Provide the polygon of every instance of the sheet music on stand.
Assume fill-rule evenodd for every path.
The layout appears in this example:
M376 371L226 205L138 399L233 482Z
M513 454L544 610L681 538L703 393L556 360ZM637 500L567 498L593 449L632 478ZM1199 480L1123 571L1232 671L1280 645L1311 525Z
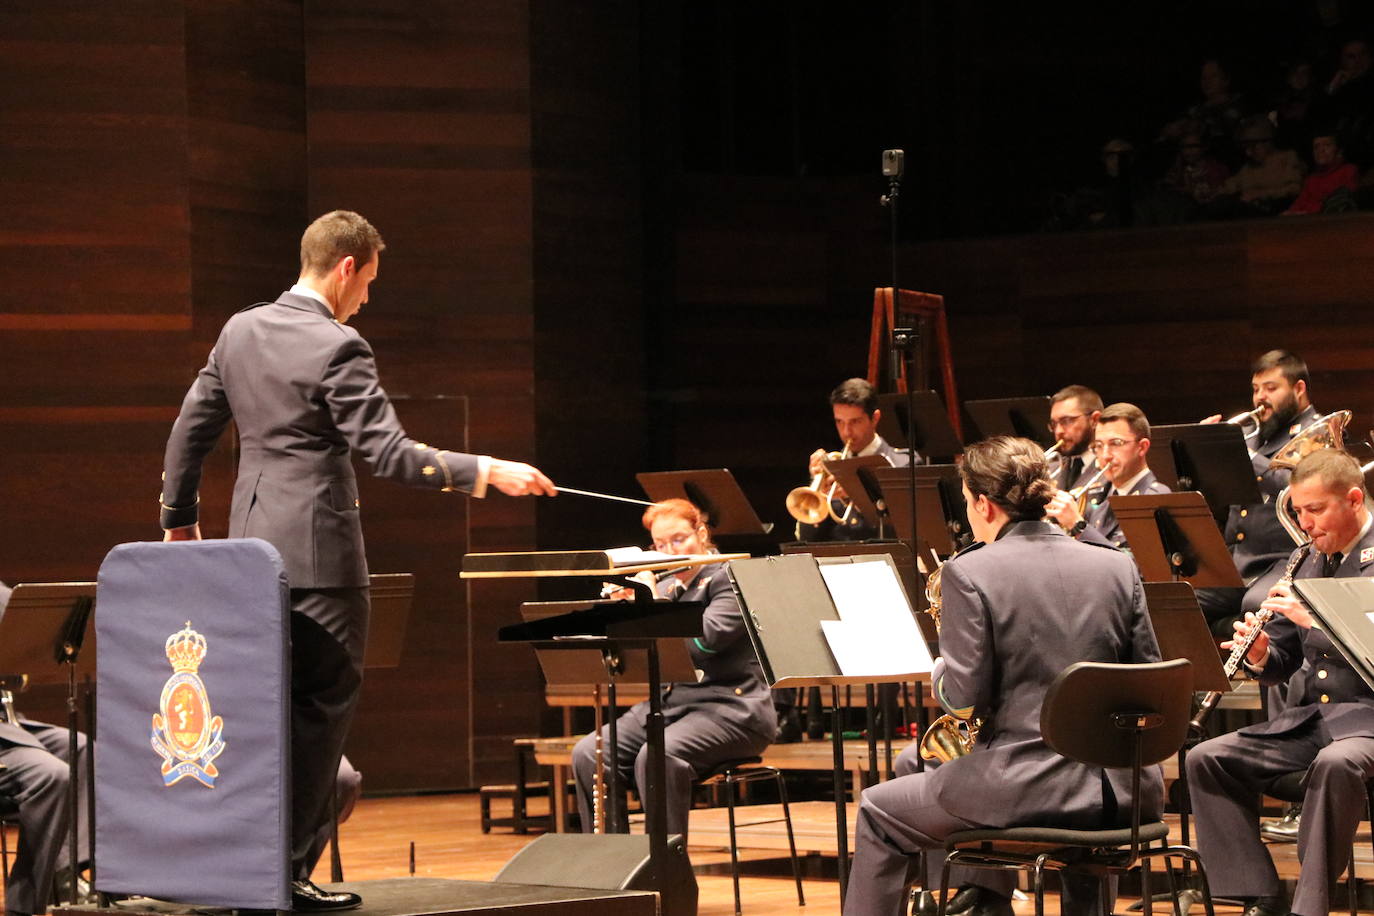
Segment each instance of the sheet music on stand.
M1318 625L1365 683L1374 691L1374 579L1362 577L1296 579L1293 583L1294 592L1310 610Z
M1185 580L1195 588L1244 586L1211 511L1201 493L1191 491L1165 494L1133 495L1112 495L1109 501L1125 536L1143 579L1147 581Z

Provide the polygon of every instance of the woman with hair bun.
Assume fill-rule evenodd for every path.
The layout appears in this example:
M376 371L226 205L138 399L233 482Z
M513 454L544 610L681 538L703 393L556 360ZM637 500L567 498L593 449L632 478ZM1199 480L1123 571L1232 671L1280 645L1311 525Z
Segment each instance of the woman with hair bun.
M686 640L699 681L664 686L662 700L665 731L667 833L686 836L693 781L722 762L756 756L772 742L777 725L769 689L744 626L742 614L723 563L688 568L655 584L659 597L703 602L702 636ZM678 555L716 554L703 513L686 499L671 499L650 506L642 517L655 551ZM633 706L617 720L617 749L622 785L646 785L648 700ZM591 803L596 771L595 733L582 738L573 750L572 759L582 828L589 833L593 828ZM608 725L602 729L607 768L611 765ZM607 830L625 832L629 828L623 820Z
M1044 514L1055 492L1040 446L1022 438L996 437L967 447L960 470L969 523L979 544L956 555L942 566L941 658L932 677L942 704L957 715L984 721L972 752L921 774L899 765L899 777L864 790L856 827L856 853L844 909L849 916L902 913L908 856L921 849L942 852L946 835L959 830L1032 824L1078 828L1119 827L1130 812L1130 772L1093 768L1056 754L1040 737L1040 709L1048 686L1068 666L1078 661L1151 662L1160 659L1140 580L1131 558L1107 545L1075 541ZM956 897L960 912L1011 916L1012 873L956 869L951 882L967 882ZM1091 913L1097 905L1097 880L1066 877L1062 913ZM1163 776L1158 767L1145 771L1141 787L1144 818L1159 816L1163 802ZM927 855L927 876L938 880L943 858Z

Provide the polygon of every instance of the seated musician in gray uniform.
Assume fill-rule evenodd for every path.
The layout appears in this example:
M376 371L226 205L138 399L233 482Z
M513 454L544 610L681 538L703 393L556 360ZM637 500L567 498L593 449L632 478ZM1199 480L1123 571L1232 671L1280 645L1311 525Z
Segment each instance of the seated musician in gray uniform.
M1248 587L1277 564L1279 569L1295 545L1279 523L1272 501L1289 482L1290 470L1270 467L1271 458L1300 432L1320 417L1310 400L1309 370L1304 360L1288 350L1272 350L1258 357L1252 367L1252 405L1259 411L1257 428L1247 428L1246 441L1261 494L1261 503L1230 506L1224 536L1239 574ZM1197 590L1198 599L1215 635L1228 637L1241 612L1245 589L1206 588ZM1220 415L1214 415L1201 422L1220 422Z
M1123 402L1104 407L1095 430L1091 450L1105 483L1082 492L1084 507L1080 512L1080 501L1061 489L1047 508L1047 513L1061 524L1072 536L1082 539L1089 531L1104 538L1119 549L1127 549L1126 539L1108 500L1112 495L1169 494L1170 489L1156 479L1147 462L1150 445L1150 426L1144 414L1136 405Z
M1070 491L1085 485L1096 473L1097 468L1091 450L1096 428L1103 406L1102 398L1095 390L1076 384L1064 387L1051 397L1049 432L1060 445L1050 460L1049 471L1050 477L1060 490Z
M1200 851L1215 895L1246 899L1246 916L1321 916L1329 911L1328 890L1348 864L1351 847L1364 807L1366 780L1374 776L1374 694L1313 621L1303 605L1280 582L1263 605L1276 614L1248 649L1245 666L1265 684L1280 683L1303 671L1302 682L1290 681L1286 710L1269 720L1201 743L1187 754L1187 771ZM1374 538L1362 474L1356 461L1344 452L1328 449L1309 454L1292 473L1290 491L1300 525L1311 541L1293 552L1288 562L1294 578L1371 576L1374 572ZM1291 907L1285 901L1277 872L1258 831L1259 796L1274 779L1292 772L1305 772L1305 794L1299 844L1300 871ZM1235 624L1236 638L1245 638L1255 624L1254 614Z
M876 389L863 378L852 378L843 382L832 391L829 398L836 431L845 449L840 453L848 457L860 457L877 454L885 457L893 466L906 467L908 462L908 455L892 446L876 431L881 415ZM877 520L864 518L850 503L838 487L830 504L835 518L828 518L815 525L798 522L796 536L801 541L854 541L875 538L878 533ZM809 458L808 472L813 479L822 478L820 488L828 493L832 481L824 473L823 462L829 453L824 449L816 449Z
M67 729L24 719L11 723L0 710L0 793L18 801L20 829L18 846L5 888L5 911L7 915L45 913L55 874L69 869L69 813L67 808L69 736ZM87 850L85 799L78 806L78 851ZM78 734L77 755L78 773L85 775L86 735ZM3 614L12 591L0 581L0 618Z
M927 849L928 875L939 875L945 837L957 830L1037 824L1079 828L1120 827L1113 818L1129 815L1130 771L1102 771L1059 756L1041 740L1039 711L1047 688L1063 669L1078 661L1151 662L1160 659L1140 580L1130 558L1108 547L1074 541L1043 514L1054 492L1040 445L1022 439L997 437L969 446L960 469L970 526L979 542L943 564L941 658L933 675L938 698L959 717L984 720L971 752L924 773L910 773L864 790L856 825L855 857L843 911L850 916L894 916L902 912L909 857ZM968 869L956 879L971 883L965 898L969 913L1009 916L1013 874ZM1096 879L1067 879L1062 913L1089 913L1098 905ZM1149 768L1141 785L1143 817L1158 817L1163 807L1163 772Z
M689 568L656 584L660 597L704 602L703 635L686 641L699 678L696 683L673 683L663 687L662 710L665 724L667 833L686 835L693 782L723 762L759 755L771 742L777 727L772 702L723 563ZM647 508L642 518L657 551L681 555L715 553L703 514L687 500L671 499ZM617 720L617 749L610 748L608 724L601 733L605 766L618 766L623 786L632 783L643 791L648 753L646 725L650 706L647 699L631 708ZM591 733L578 742L571 755L583 831L593 831L593 797L597 766L596 735ZM608 826L608 832L626 832L629 826L624 822Z

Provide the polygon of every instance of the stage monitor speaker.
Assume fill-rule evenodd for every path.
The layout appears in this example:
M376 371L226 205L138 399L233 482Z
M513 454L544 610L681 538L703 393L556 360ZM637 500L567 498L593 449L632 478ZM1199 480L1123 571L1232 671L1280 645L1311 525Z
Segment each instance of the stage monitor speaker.
M669 835L665 873L659 887L653 885L650 866L650 844L648 835L606 834L545 834L532 842L513 857L494 878L494 882L614 890L657 890L661 896L661 913L665 916L696 916L698 889L682 836Z

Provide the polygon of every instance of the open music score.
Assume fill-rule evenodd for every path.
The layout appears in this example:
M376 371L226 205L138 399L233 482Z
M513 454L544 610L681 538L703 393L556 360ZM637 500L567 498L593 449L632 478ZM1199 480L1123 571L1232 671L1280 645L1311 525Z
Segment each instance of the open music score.
M666 570L707 565L749 558L747 553L675 555L642 550L617 548L609 550L509 552L493 553L471 553L464 556L460 579L487 578L599 576L631 576L641 572L658 572Z

